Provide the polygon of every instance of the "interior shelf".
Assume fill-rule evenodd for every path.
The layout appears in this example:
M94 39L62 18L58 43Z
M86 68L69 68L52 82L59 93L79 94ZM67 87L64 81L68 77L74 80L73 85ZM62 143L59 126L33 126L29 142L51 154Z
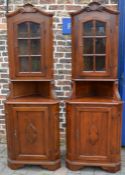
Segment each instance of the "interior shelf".
M74 81L73 85L74 89L73 94L71 101L84 102L112 102L121 100L118 91L117 84L116 84L112 81Z
M48 99L52 98L52 94L51 93L52 91L51 86L52 88L51 83L50 81L34 81L36 82L32 81L13 81L10 86L11 86L10 88L14 90L12 91L11 92L11 96L14 97L10 99L19 100L30 100L28 101L32 100L32 101L36 99L36 100L41 99Z

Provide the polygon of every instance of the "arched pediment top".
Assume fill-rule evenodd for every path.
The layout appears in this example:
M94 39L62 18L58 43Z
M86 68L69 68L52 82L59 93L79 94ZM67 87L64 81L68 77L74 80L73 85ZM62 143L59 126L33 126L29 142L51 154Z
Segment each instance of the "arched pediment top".
M37 13L37 12L45 16L49 16L52 17L53 15L53 13L49 13L41 10L32 5L33 4L28 3L26 4L15 11L7 14L7 18L8 17L14 16L20 13Z
M92 2L87 5L87 6L80 10L76 12L70 12L70 15L73 16L81 14L85 12L89 12L96 11L101 12L105 11L111 14L117 14L115 15L119 14L119 12L114 10L112 10L106 7L100 3L98 2Z

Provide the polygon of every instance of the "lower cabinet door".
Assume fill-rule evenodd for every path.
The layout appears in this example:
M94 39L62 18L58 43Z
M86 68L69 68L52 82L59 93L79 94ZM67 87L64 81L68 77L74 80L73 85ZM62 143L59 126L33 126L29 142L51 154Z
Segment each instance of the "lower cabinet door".
M27 159L33 160L37 159L44 160L42 159L46 160L49 159L50 142L49 133L50 132L49 121L48 107L44 107L13 107L12 109L13 115L12 113L14 125L14 146L15 158L18 160L29 160Z
M71 160L80 161L88 163L90 162L97 163L95 162L102 163L111 162L115 162L120 160L121 129L121 107L106 106L106 108L103 104L103 107L98 105L94 106L80 105L68 105L67 108L67 159Z
M75 108L72 120L74 120L74 125L72 122L72 126L74 126L74 131L73 135L75 136L75 147L74 149L77 161L78 160L91 161L95 161L95 162L100 160L100 162L107 161L109 160L111 152L112 140L113 136L115 140L116 139L120 132L116 132L118 131L115 125L114 127L116 131L113 131L112 123L113 109L112 107L80 107L80 106ZM116 121L114 124L117 125Z

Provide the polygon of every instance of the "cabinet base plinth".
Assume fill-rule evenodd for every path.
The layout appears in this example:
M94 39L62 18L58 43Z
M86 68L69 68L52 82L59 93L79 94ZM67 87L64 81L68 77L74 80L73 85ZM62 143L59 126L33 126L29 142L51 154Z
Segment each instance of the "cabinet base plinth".
M71 170L73 171L77 171L85 167L81 165L76 165L68 163L66 163L66 167Z
M72 161L67 160L66 163L67 168L73 171L76 171L82 169L86 167L90 167L88 166L93 167L99 167L104 170L111 173L115 173L119 171L120 171L121 167L121 165L119 164L114 165L116 164L108 164L110 165L106 164L101 164L95 163L97 164L91 163L89 164L80 162Z
M13 170L16 170L20 168L24 167L24 164L19 164L8 162L8 167Z
M60 162L54 165L41 165L41 167L47 169L51 171L54 171L60 168L61 166Z
M62 162L60 160L52 161L48 161L44 162L46 161L36 162L32 162L34 161L30 162L22 161L8 160L8 167L11 169L15 170L23 167L27 165L39 165L41 168L51 170L49 171L53 171L59 168L60 168L61 164L60 162Z
M120 171L121 167L121 165L118 165L114 167L105 167L107 166L101 167L102 169L111 173L115 173L119 171Z

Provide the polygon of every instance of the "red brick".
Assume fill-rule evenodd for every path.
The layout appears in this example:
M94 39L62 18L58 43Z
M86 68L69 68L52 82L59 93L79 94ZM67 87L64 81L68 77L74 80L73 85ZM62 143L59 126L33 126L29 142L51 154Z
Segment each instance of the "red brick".
M40 0L40 3L43 4L50 4L55 3L55 0Z
M7 28L7 24L3 23L0 23L0 29L2 30L6 30Z
M78 4L86 4L87 2L87 4L91 1L89 0L75 0L75 3Z
M63 10L64 9L64 5L50 5L49 8L49 10Z
M82 7L78 5L77 6L71 5L66 5L65 8L67 10L72 10L70 11L75 10L80 10Z
M60 4L73 4L73 0L58 0L57 3Z

